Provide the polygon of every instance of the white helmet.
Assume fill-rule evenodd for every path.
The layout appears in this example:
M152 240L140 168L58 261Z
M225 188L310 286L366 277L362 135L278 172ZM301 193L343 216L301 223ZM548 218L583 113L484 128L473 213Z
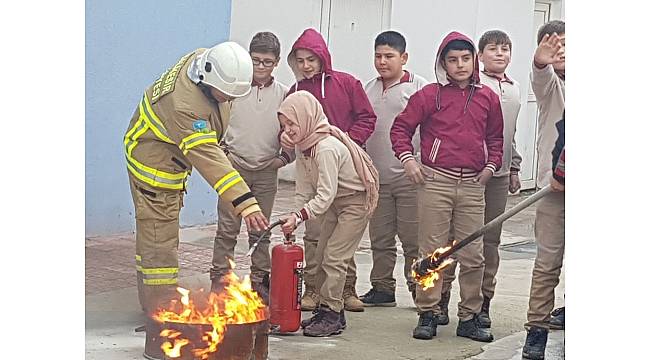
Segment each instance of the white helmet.
M238 44L234 42L224 42L206 50L200 57L198 73L201 82L213 87L226 95L236 98L245 96L250 92L253 73L253 66L251 58L248 52Z

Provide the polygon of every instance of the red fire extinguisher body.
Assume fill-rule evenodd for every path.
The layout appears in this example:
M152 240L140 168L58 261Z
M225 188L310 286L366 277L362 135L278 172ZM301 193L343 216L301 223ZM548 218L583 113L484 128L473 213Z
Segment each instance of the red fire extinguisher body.
M272 257L270 287L270 323L280 332L294 332L299 329L301 319L300 300L302 292L303 249L294 243L288 241L284 243L276 245L272 250Z

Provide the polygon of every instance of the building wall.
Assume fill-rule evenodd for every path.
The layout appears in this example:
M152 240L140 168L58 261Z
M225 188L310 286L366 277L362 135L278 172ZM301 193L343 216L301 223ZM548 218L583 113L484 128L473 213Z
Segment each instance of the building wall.
M85 71L86 77L85 172L86 236L90 236L130 231L134 229L133 208L129 189L122 142L125 130L144 89L181 56L199 47L210 47L229 38L231 0L188 0L181 3L169 0L109 1L86 0L86 52ZM216 217L215 201L216 194L195 171L189 182L190 187L181 216L181 225L198 224L214 222Z

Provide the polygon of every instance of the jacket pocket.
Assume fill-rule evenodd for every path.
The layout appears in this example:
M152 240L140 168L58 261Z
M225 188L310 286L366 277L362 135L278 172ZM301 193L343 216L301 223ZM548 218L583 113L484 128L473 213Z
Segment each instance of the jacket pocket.
M440 139L436 137L433 142L431 150L429 155L429 159L433 165L434 164L437 157L441 145L441 141Z

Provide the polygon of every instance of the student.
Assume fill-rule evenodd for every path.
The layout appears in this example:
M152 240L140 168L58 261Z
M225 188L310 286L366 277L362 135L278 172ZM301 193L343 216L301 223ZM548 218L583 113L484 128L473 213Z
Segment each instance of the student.
M370 158L348 135L328 123L322 107L313 95L305 91L299 91L288 96L278 111L278 117L287 136L299 152L307 155L296 158L296 189L315 188L316 194L303 203L298 211L282 216L286 222L282 227L285 234L293 232L298 224L315 217L322 217L322 226L315 256L317 276L315 282L320 298L320 304L313 317L302 322L304 335L321 337L338 334L346 327L343 301L344 281L349 262L358 246L369 219L377 204L378 190L378 176Z
M487 183L485 191L485 224L505 212L508 191L514 193L520 189L519 171L522 158L515 148L515 134L518 114L521 106L519 84L507 76L506 70L511 60L512 43L509 37L505 32L498 30L492 30L484 33L481 37L478 44L478 51L479 61L483 64L484 68L480 75L480 82L491 89L499 96L504 120L504 136L502 166ZM482 327L491 327L491 320L489 315L490 303L494 296L496 285L496 275L499 265L499 257L498 248L500 244L502 227L498 225L484 235L483 240L483 253L485 260L485 267L482 284L483 304L478 318ZM456 261L446 268L440 304L441 312L438 324L445 325L449 323L448 308L450 296L451 285L455 277Z
M248 48L253 65L252 91L247 95L232 102L230 124L224 136L222 146L231 163L251 189L252 193L258 201L264 215L270 217L277 189L277 173L279 168L292 161L295 156L292 151L282 151L278 138L281 130L277 118L277 111L288 90L286 86L274 79L272 73L279 63L280 45L278 38L271 32L261 32L254 35ZM214 249L210 276L212 280L212 287L215 291L222 287L220 280L231 269L227 258L234 259L234 251L240 231L241 217L234 214L230 203L219 201L218 206L218 225L214 245ZM251 259L251 281L254 289L268 302L268 292L270 267L269 240L268 236L261 240ZM251 231L248 236L249 246L257 241L262 233Z
M420 221L418 234L420 255L424 256L447 244L452 222L457 238L465 238L483 225L485 203L484 198L485 186L501 165L503 149L503 118L498 95L480 83L478 60L473 42L466 36L457 32L451 32L443 40L439 48L435 63L437 83L429 84L411 96L405 109L395 120L391 130L391 142L397 158L402 162L407 176L415 183L421 184L418 193L418 214ZM455 334L478 341L492 342L493 337L489 329L479 327L478 316L483 300L481 289L484 268L483 247L482 239L478 239L460 250L456 255L460 266L459 280L461 289L461 299L458 310L459 323ZM419 339L432 339L436 334L442 283L440 278L431 289L424 290L420 284L416 289L416 305L419 315L419 320L412 337ZM417 162L413 154L412 137L419 125L422 166Z
M374 43L375 54L374 64L379 76L366 84L365 89L377 118L375 130L368 140L366 149L378 170L380 181L378 206L369 223L369 231L373 262L370 277L372 288L360 298L365 306L396 306L395 297L396 280L393 275L397 254L396 239L398 235L404 252L404 274L409 290L415 299L415 283L411 276L410 266L418 255L417 187L405 176L403 167L391 151L390 129L396 116L403 110L410 96L425 85L427 80L402 68L408 60L405 38L399 33L394 31L385 31L377 36ZM414 147L419 148L419 142L414 140Z
M564 329L564 306L551 312L554 305L554 290L559 281L564 253L565 234L564 229L564 192L547 195L537 206L535 222L535 236L537 244L537 254L533 269L529 303L526 322L527 336L523 353L531 359L543 359L549 329ZM532 88L536 96L539 112L538 138L537 149L539 155L538 178L538 186L545 186L551 182L552 174L552 157L553 141L557 135L557 131L553 125L557 119L563 118L564 102L565 46L565 22L554 20L542 26L538 32L538 46L535 52L531 77Z
M310 28L304 31L294 44L288 58L288 62L295 75L297 82L291 87L289 94L299 90L305 90L312 94L320 103L330 124L335 126L349 135L351 139L362 147L374 130L376 117L359 80L347 73L333 70L331 56L322 35L315 30ZM317 219L311 219L306 225L304 238L305 250L305 292L301 302L301 310L314 310L318 303L318 294L314 290L315 272L316 266L314 260L315 252L319 236L320 227ZM356 265L353 257L345 281L345 309L349 311L364 311L363 303L359 300L355 290L356 278ZM284 134L281 139L285 148L292 148L287 138Z

